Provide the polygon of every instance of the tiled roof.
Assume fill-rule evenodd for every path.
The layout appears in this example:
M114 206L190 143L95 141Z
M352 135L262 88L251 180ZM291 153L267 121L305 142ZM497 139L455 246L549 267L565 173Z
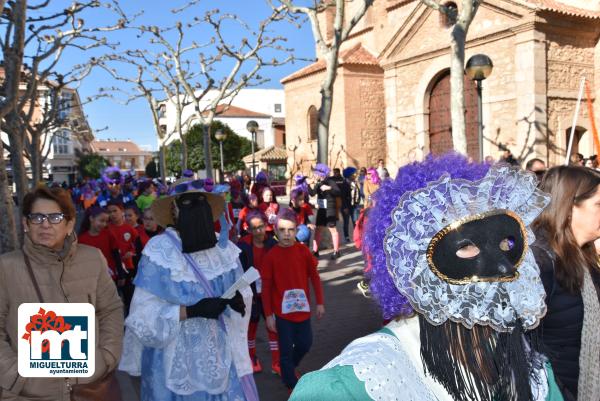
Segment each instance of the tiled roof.
M364 65L379 66L379 63L376 57L363 47L360 42L351 48L340 52L339 57L339 65L341 66L345 64L350 65ZM283 84L299 78L303 77L325 70L326 66L325 61L322 59L301 69L284 78L280 82Z
M134 153L138 154L143 153L151 153L141 150L136 143L129 141L98 140L94 140L91 144L92 150L100 154L107 153L121 153L125 154L130 153Z
M287 159L287 153L285 149L276 146L273 146L260 150L255 153L255 159L259 161L265 162L270 161L279 161ZM251 154L244 157L243 160L246 163L252 163L252 154Z
M565 4L560 2L556 0L526 0L526 2L530 4L535 6L540 9L559 13L577 17L580 17L596 19L600 18L600 5L595 11L593 10L585 9Z
M267 118L272 117L269 115L249 110L239 107L233 105L219 104L216 110L216 116L221 117L246 117L263 118Z

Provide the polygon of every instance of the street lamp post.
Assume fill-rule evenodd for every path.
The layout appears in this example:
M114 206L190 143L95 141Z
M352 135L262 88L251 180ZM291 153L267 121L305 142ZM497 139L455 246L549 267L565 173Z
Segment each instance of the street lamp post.
M247 130L251 133L252 158L252 180L254 181L256 176L255 165L255 147L256 133L258 129L258 123L254 120L249 120L246 126Z
M465 72L468 77L476 82L477 93L478 97L478 118L479 122L478 127L479 157L479 161L482 162L484 157L483 154L483 127L482 104L482 81L486 79L491 73L493 68L493 64L491 60L487 55L481 54L475 54L466 62Z
M215 139L219 142L220 152L221 173L221 180L223 180L225 171L224 168L223 145L223 141L226 139L227 135L220 129L218 129L215 134Z

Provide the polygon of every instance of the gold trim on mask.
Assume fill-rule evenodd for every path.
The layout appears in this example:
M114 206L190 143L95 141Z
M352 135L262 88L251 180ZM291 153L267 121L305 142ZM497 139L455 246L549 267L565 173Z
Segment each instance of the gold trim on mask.
M441 279L451 284L462 285L480 282L510 282L515 280L520 276L517 270L512 277L490 278L483 278L476 275L467 278L459 279L453 279L444 274L438 269L433 260L433 255L436 246L439 241L450 232L456 230L464 224L472 221L481 220L488 217L496 215L507 215L517 221L519 225L524 244L523 253L515 265L517 269L523 261L528 250L527 232L524 224L522 220L517 214L510 210L504 209L495 209L486 212L467 216L453 222L436 233L432 238L428 246L426 255L428 264L431 270Z

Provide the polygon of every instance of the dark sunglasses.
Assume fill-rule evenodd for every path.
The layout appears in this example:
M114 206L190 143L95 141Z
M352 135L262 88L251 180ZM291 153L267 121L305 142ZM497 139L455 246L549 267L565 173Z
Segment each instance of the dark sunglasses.
M33 224L37 225L41 224L46 220L51 224L60 224L64 220L65 216L63 213L51 213L47 214L39 213L32 213L27 216L29 221Z

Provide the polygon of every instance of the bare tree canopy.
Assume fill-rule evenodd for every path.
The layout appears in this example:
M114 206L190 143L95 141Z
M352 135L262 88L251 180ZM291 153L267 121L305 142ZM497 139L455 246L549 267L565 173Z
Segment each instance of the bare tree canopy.
M353 13L348 19L346 15L349 7L347 0L314 1L312 5L299 5L300 1L286 0L268 0L274 9L283 6L287 12L288 20L296 25L300 24L303 18L308 18L319 55L325 61L326 71L320 87L321 103L318 112L318 144L317 161L328 165L329 127L333 102L333 89L337 74L339 52L343 42L347 40L353 29L362 18L373 3L373 0L361 0L354 3ZM319 14L333 9L334 17L331 27L319 20ZM325 33L332 32L329 37Z
M185 145L184 137L192 125L199 124L208 128L214 119L218 105L229 105L242 89L263 84L269 80L259 74L264 67L276 67L292 61L291 49L285 47L286 38L272 34L272 26L286 17L283 6L273 10L253 27L237 15L215 9L207 10L202 8L199 1L191 1L179 8L170 11L177 21L170 26L138 25L132 28L139 39L145 39L143 49L124 50L106 59L103 63L105 68L114 79L139 87L134 97L141 96L157 104L170 103L175 111L175 125L169 132L165 132L154 122L159 143L163 144L174 135L179 136ZM212 159L210 151L205 151L206 176L212 177ZM206 128L204 135L204 149L210 149L210 134ZM183 169L187 167L187 150L184 145L182 161ZM184 116L186 106L193 108L193 113ZM128 64L130 68L129 73L117 65ZM228 33L233 31L240 32L233 40Z

